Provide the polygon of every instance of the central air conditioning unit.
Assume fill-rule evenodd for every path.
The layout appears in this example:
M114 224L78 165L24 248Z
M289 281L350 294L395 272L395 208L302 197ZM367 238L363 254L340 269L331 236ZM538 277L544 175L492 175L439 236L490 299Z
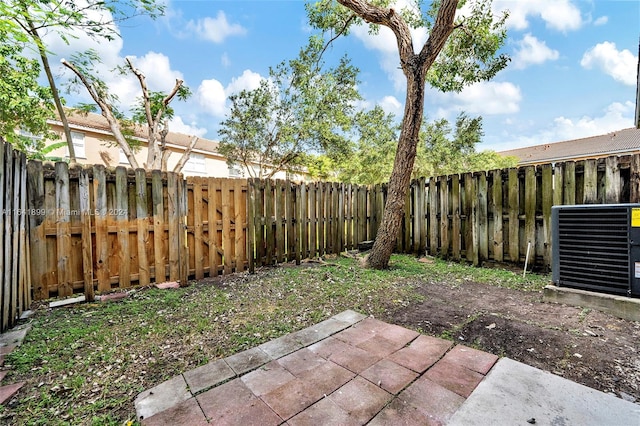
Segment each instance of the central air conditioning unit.
M640 204L611 204L609 205L581 205L553 206L552 211L552 280L558 286L628 296L640 297Z

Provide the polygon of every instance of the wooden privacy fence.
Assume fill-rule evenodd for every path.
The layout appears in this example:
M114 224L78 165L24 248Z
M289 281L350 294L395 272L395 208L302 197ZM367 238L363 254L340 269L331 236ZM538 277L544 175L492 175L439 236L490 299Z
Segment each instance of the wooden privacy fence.
M76 166L71 168L64 161L55 164L32 161L27 165L32 286L35 300L64 297L83 291L89 300L93 299L95 290L101 292L168 281L186 282L188 277L203 278L204 274L213 275L244 270L247 264L245 231L246 215L246 180L192 178L183 179L181 175L158 171L148 172L118 167L111 171L100 165L89 167Z
M1 200L4 212L22 211L28 214L4 215L0 225L18 233L3 233L2 305L4 318L10 318L30 302L30 288L35 299L65 296L84 291L90 301L95 290L102 292L169 280L185 283L187 279L231 273L287 261L297 261L356 248L359 242L374 239L382 217L387 194L386 185L365 186L325 182L299 184L286 180L256 180L182 177L176 174L98 166L69 168L66 163L53 164L30 161L24 171L24 158L4 147L1 178L4 191ZM527 253L539 268L549 268L551 261L551 205L640 202L640 155L634 155L437 177L412 181L396 246L398 252L436 255L481 264L487 260L522 263Z
M531 263L548 270L551 264L551 206L564 204L628 203L640 201L640 154L516 168L419 179L413 181L407 197L404 216L395 251L409 253L426 253L456 260L464 259L477 265L487 261L522 263L529 251ZM359 242L374 239L382 216L387 194L385 185L366 186L332 183L308 183L299 185L286 181L269 181L249 180L249 189L249 269L278 262L317 256L355 248Z
M12 146L0 138L0 213L0 283L1 332L3 332L14 325L17 319L31 304L31 297L29 271L29 249L26 236L26 156L18 151L13 150Z

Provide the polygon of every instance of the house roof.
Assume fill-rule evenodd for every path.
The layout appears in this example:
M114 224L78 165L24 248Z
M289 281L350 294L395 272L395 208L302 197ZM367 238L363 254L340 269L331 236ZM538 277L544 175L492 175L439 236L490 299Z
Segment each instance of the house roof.
M87 113L69 112L67 118L69 123L107 133L112 134L107 120L102 115L94 113ZM170 131L166 139L167 143L184 147L188 147L193 136ZM196 143L194 149L217 154L218 142L200 137ZM134 129L135 136L146 140L147 134L147 130L145 126L140 126L136 125Z
M519 164L523 165L530 164L550 163L564 161L633 153L640 152L640 129L634 128L628 128L602 135L566 141L533 146L503 151L498 153L505 156L514 156L520 159Z

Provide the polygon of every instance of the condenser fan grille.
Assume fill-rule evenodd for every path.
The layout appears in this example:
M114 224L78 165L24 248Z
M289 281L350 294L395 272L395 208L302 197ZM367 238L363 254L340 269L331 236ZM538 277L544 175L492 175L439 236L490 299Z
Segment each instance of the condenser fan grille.
M594 208L559 209L557 223L557 277L558 285L625 295L629 292L630 272L629 231L629 209L600 207Z

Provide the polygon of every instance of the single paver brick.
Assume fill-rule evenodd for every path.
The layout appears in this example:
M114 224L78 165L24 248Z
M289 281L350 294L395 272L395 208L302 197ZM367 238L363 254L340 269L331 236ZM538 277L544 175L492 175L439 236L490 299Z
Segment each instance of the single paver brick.
M138 419L143 419L165 410L173 406L190 398L193 395L188 391L187 384L182 375L179 375L139 394L134 402Z
M310 426L329 425L352 426L360 426L362 423L353 418L343 409L327 398L324 398L287 421L287 424L293 426Z
M281 365L280 365L279 361L272 361L257 369L242 376L241 379L250 390L257 396L261 396L277 388L294 379L296 377Z
M395 399L367 424L367 426L399 426L436 425L441 426L442 423L430 422L428 417L416 407L398 399Z
M368 317L367 316L359 313L352 310L347 310L331 317L337 320L346 322L350 324L354 324Z
M373 318L369 317L354 325L336 334L335 337L354 346L362 343L381 333L385 327L385 323Z
M19 346L15 344L8 344L10 345L0 346L0 355L6 355L11 353Z
M486 375L493 366L498 361L498 356L462 345L457 345L452 350L447 353L443 359L445 361L461 365L469 369L484 375Z
M379 335L376 335L371 338L357 345L357 347L366 351L374 355L381 357L386 357L400 349L404 346L404 344L400 345Z
M242 374L255 369L273 360L270 356L258 347L259 348L252 348L225 358L225 360L230 367L238 374Z
M295 339L292 335L288 334L288 335L283 336L265 343L257 347L268 355L272 359L277 359L283 356L293 352L303 347L303 345Z
M239 378L238 378L198 395L196 398L201 407L211 424L220 425L278 425L283 421L257 397L250 390Z
M0 335L0 346L15 345L20 345L24 339L27 333L31 328L31 323L19 326L11 330Z
M401 366L388 359L382 359L361 373L361 376L370 381L374 384L395 395L403 389L417 378L418 374L411 370Z
M329 337L308 347L308 349L322 357L328 360L333 354L341 352L349 348L350 346L342 341L333 337Z
M291 337L296 341L303 347L308 346L321 340L328 336L319 332L316 330L309 328L307 328L296 332L291 333Z
M277 362L294 375L297 376L306 371L314 368L327 361L307 348L303 348L284 357L280 358Z
M236 374L228 365L225 360L220 359L209 363L186 372L183 375L191 393L195 395L203 390L217 385L231 378L235 377Z
M468 397L485 376L458 364L449 362L443 359L437 363L430 369L426 372L424 376L463 397Z
M25 383L26 382L18 382L18 383L2 386L0 386L0 404L2 404L14 395Z
M0 371L0 383L8 373L8 370L4 370L6 371Z
M324 396L324 392L313 383L297 378L261 396L261 398L270 408L284 420L288 419L315 403Z
M155 287L159 289L175 289L180 287L180 285L179 283L175 281L170 281L172 282L166 282L155 284Z
M319 334L323 335L326 337L338 332L351 326L352 324L348 322L338 320L333 317L311 326L307 328L313 330Z
M268 407L265 402L259 399L256 399L247 406L233 415L222 418L216 420L212 420L210 424L213 424L217 426L276 426L282 424L283 420Z
M368 352L362 349L348 345L345 349L339 352L332 354L328 359L346 368L355 373L360 373L381 359L382 357Z
M420 336L420 333L397 325L391 324L383 323L384 325L381 329L379 333L382 337L395 343L400 347L402 347L406 345Z
M299 377L306 382L314 386L322 392L322 394L328 395L352 379L355 375L354 373L330 361L328 361L310 370L301 373Z
M189 399L173 406L173 407L142 420L141 425L146 426L185 425L196 426L204 426L209 424L203 412L194 397Z
M333 402L347 412L361 424L365 424L375 416L393 397L392 395L362 377L356 377L334 392L329 397Z
M452 342L437 338L422 335L417 338L408 346L392 354L388 358L393 361L416 372L421 373L438 361L447 351L452 346Z
M420 411L434 424L445 424L452 414L461 406L465 399L456 393L430 380L423 376L402 392L397 398L403 403L409 404L415 407Z

